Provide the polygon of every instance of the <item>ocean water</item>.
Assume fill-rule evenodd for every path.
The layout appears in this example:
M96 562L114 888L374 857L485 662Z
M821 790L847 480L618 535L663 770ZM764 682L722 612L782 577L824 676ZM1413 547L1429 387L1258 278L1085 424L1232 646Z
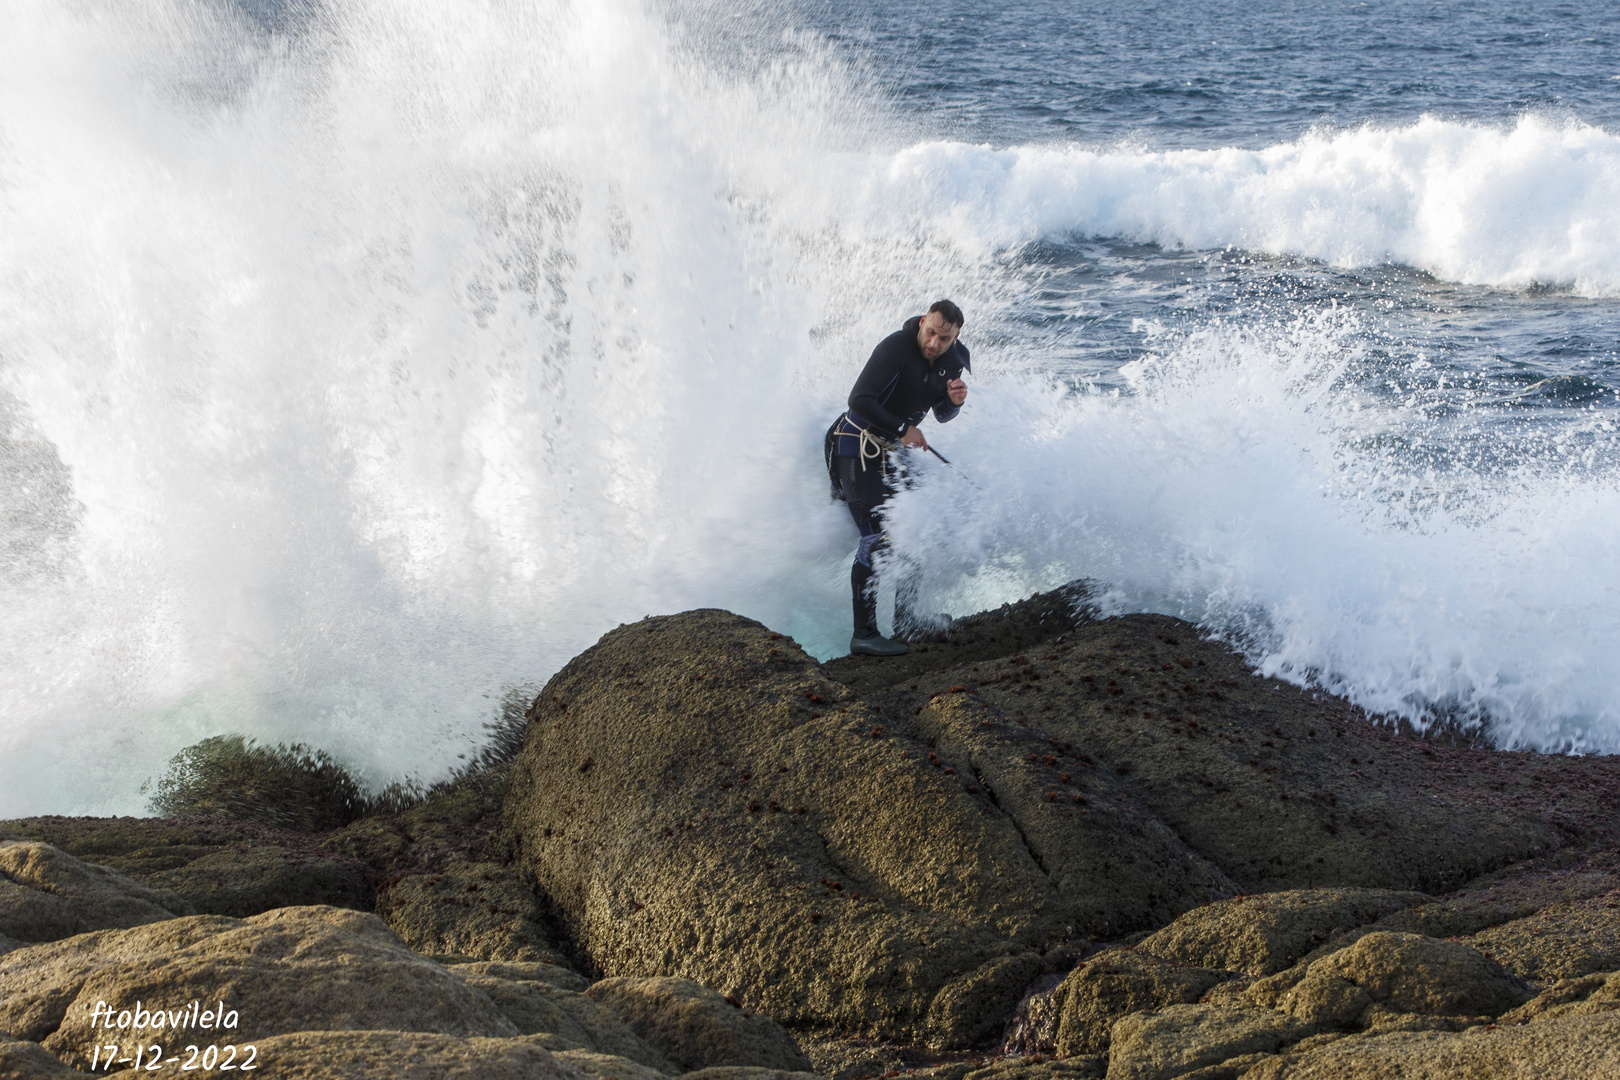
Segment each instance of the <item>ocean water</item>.
M826 658L846 645L853 524L826 496L819 441L874 342L940 295L962 304L975 366L966 410L929 436L958 468L923 462L892 523L938 609L965 613L1083 576L1101 581L1108 610L1172 612L1241 647L1263 671L1341 692L1378 714L1482 724L1501 745L1574 752L1620 751L1620 114L1620 34L1603 5L1414 2L1093 4L352 0L153 0L113 4L4 0L0 36L0 814L141 812L141 784L181 747L221 731L325 747L373 784L438 777L473 747L508 689L539 683L612 626L650 614L717 605L763 620Z

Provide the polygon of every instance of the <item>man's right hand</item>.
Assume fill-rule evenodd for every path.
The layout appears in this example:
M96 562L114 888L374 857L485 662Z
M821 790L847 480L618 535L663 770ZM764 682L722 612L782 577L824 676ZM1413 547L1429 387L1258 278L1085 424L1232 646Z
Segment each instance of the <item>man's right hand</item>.
M900 441L903 446L913 449L927 450L927 444L926 440L917 427L910 427L900 436Z

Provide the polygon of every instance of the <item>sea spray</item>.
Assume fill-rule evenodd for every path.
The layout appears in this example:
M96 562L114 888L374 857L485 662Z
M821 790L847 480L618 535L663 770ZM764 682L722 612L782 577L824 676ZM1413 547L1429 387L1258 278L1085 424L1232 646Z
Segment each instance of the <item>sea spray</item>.
M918 555L938 606L963 613L1082 575L1105 581L1115 609L1173 610L1241 643L1265 667L1419 719L1447 709L1483 717L1522 746L1620 747L1619 688L1603 673L1614 644L1612 431L1583 398L1545 435L1501 423L1520 405L1379 367L1398 353L1366 317L1241 305L1169 330L1121 317L1101 376L1064 368L1069 340L1112 315L1056 299L1040 249L1087 236L1292 253L1351 266L1398 260L1456 280L1614 291L1614 136L1573 119L1434 120L1327 130L1258 150L1157 151L1141 144L976 146L903 122L836 49L790 25L748 40L623 0L585 5L336 1L265 28L226 6L174 1L139 8L18 4L0 58L0 418L5 422L0 615L0 813L140 811L140 785L182 747L221 733L324 748L375 788L404 774L431 781L477 738L508 686L542 679L616 623L695 606L723 606L765 621L827 657L846 643L852 524L826 497L818 442L873 343L939 295L963 304L976 370L963 416L931 436L978 486L937 470L895 508L896 539ZM1125 269L1108 288L1122 296L1173 261L1165 253ZM1479 422L1433 423L1445 408Z
M901 500L892 517L896 547L913 552L932 590L956 607L990 602L1009 579L1046 585L1087 576L1110 586L1100 600L1105 612L1158 611L1198 622L1242 648L1261 671L1344 694L1369 710L1426 725L1437 720L1482 724L1500 745L1607 751L1615 747L1620 685L1607 658L1620 644L1614 576L1620 573L1620 548L1611 529L1620 501L1612 467L1620 429L1612 416L1507 440L1493 430L1483 461L1465 453L1475 427L1491 425L1489 410L1428 410L1372 396L1360 382L1369 329L1360 318L1336 309L1294 317L1260 309L1188 334L1167 334L1127 372L1136 392L1122 395L1045 381L981 405L980 424L964 429L952 450L994 484L975 486L942 469Z
M374 780L441 771L486 722L504 686L544 676L618 620L703 604L734 606L830 648L844 600L832 569L846 528L798 453L844 394L863 343L910 313L916 285L891 273L901 237L866 246L816 234L819 224L777 220L768 180L815 158L836 74L808 62L741 85L670 54L661 24L634 4L376 5L332 4L292 37L268 37L211 6L180 3L91 13L35 6L7 44L5 145L3 382L32 438L56 452L82 514L56 523L74 559L62 575L7 566L1 681L8 704L0 809L138 809L138 786L180 747L221 732L322 747ZM967 280L945 255L918 263L931 287Z

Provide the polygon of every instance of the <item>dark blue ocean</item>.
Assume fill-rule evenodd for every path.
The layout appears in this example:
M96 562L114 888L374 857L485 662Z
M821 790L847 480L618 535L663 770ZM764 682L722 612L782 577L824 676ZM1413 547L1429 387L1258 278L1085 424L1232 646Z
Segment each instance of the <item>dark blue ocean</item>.
M1445 161L1478 131L1506 134L1528 123L1548 135L1585 130L1603 143L1620 128L1620 12L1606 5L1407 2L1261 3L805 4L798 14L869 80L909 138L947 140L998 149L1042 147L1130 153L1275 149L1310 140L1341 147L1339 175L1300 174L1253 199L1252 214L1296 215L1302 206L1333 219L1306 236L1301 221L1236 220L1223 244L1199 217L1219 205L1163 209L1186 214L1124 239L1095 228L1051 229L1016 255L1047 284L1027 315L1032 326L1061 321L1073 369L1104 381L1141 350L1139 339L1073 325L1079 312L1105 311L1191 324L1241 304L1277 300L1317 307L1339 302L1377 315L1392 335L1378 346L1413 361L1421 353L1457 388L1452 404L1513 396L1514 405L1555 410L1610 401L1616 391L1618 222L1599 208L1617 190L1613 160L1584 146L1569 160L1535 136L1474 149L1470 160ZM1388 217L1388 185L1423 170L1455 169L1454 184L1504 181L1470 201L1476 216L1494 212L1494 230L1459 221L1464 236L1446 236L1442 221L1403 220L1405 235L1348 236L1356 217ZM1424 123L1429 129L1357 155L1356 134L1405 132ZM1382 204L1326 202L1358 181ZM1554 243L1554 234L1571 242L1545 263L1522 250ZM1294 234L1297 243L1247 247L1242 236ZM749 13L762 40L779 32L771 11ZM1231 190L1206 194L1250 201L1238 169ZM1448 242L1471 241L1476 250L1445 253ZM1419 194L1438 202L1449 193L1442 187ZM1434 230L1427 244L1409 233ZM1331 258L1348 246L1358 258ZM1455 273L1438 272L1449 254ZM1569 258L1584 248L1592 263Z
M922 462L890 525L939 611L972 612L1083 576L1097 581L1106 610L1175 613L1244 651L1261 671L1346 694L1375 714L1480 725L1501 745L1581 752L1620 750L1620 54L1609 6L1421 3L736 3L185 0L64 5L27 0L7 7L0 67L0 814L141 811L141 784L182 746L222 731L325 747L373 783L438 776L475 747L504 695L535 687L610 627L652 613L725 606L790 634L824 658L847 644L852 523L826 496L819 441L874 342L941 295L963 305L974 363L967 408L928 436L959 468Z

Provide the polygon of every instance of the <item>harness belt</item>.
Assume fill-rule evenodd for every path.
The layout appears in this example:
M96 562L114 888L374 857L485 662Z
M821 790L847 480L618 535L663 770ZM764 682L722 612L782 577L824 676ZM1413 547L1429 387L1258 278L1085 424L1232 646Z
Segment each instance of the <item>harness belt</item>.
M850 434L859 433L859 458L862 471L866 471L868 459L881 459L884 453L897 449L893 443L877 435L853 412L847 411L842 418L842 422L855 430L852 432L839 434Z

